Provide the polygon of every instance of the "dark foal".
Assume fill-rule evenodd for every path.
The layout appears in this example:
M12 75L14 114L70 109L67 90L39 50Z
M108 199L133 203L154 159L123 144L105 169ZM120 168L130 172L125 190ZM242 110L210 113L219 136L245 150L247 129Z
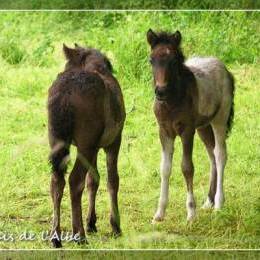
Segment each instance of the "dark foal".
M151 47L151 53L150 60L153 70L155 93L154 111L158 122L160 139L162 147L161 172L161 190L158 208L153 220L158 221L163 220L168 201L169 179L171 172L174 141L176 136L180 136L182 142L183 154L181 167L187 184L187 199L186 203L187 211L187 219L190 220L195 216L195 201L193 193L193 181L194 169L192 160L193 140L196 129L207 150L211 163L211 168L210 187L207 200L204 204L205 209L214 205L215 209L220 209L224 201L223 184L223 175L227 157L226 150L226 143L227 133L231 128L233 117L234 82L233 77L222 62L215 58L194 58L190 59L184 63L184 57L180 47L181 39L181 34L177 31L172 34L162 32L157 34L150 29L147 33L147 40Z
M82 218L81 198L86 182L89 195L89 202L87 220L87 231L92 232L96 232L96 224L95 199L99 184L99 175L97 169L97 156L100 148L104 148L107 157L108 189L111 200L111 210L110 221L114 234L118 234L121 232L117 197L119 185L119 179L117 165L118 157L121 141L121 135L123 128L125 117L125 111L122 93L118 82L112 73L112 67L107 57L95 49L87 48L82 48L75 44L75 48L69 48L64 45L63 50L67 59L67 63L64 72L60 73L55 81L49 90L48 105L48 120L49 140L51 149L50 160L53 172L51 179L51 194L54 208L52 238L52 242L55 247L61 247L60 208L65 182L64 173L65 175L67 160L69 153L70 145L73 144L77 147L77 157L72 171L69 177L70 192L72 208L72 222L73 236L77 235L80 242L86 241Z

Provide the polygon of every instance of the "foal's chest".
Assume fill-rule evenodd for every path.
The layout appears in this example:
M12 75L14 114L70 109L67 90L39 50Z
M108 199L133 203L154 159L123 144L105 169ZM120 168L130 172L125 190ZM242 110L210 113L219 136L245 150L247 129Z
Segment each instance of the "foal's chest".
M187 113L182 107L178 108L173 108L163 104L156 104L155 102L154 110L158 123L161 129L166 132L168 136L172 136L181 135L183 132L187 127L191 127L193 123L192 116L192 112Z

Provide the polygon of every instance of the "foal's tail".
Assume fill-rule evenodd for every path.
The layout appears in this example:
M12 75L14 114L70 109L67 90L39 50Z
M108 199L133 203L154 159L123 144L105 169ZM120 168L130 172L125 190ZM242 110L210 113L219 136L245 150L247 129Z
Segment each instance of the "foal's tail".
M52 150L49 156L49 160L51 164L53 172L57 172L59 174L64 174L66 170L67 166L67 161L70 152L69 149L72 142L73 131L74 119L72 108L66 96L57 95L56 97L49 96L48 106L49 128L49 134L51 139L52 145Z
M231 98L232 98L230 111L227 123L227 135L228 137L231 132L232 126L233 126L234 112L234 101L235 85L235 81L233 75L228 71L227 71L230 83L231 93Z

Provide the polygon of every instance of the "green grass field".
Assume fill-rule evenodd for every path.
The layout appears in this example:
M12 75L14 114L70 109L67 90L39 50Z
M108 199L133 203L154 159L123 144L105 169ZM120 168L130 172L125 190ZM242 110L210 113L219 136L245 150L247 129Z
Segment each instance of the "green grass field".
M41 240L41 232L51 230L52 206L49 194L50 168L47 161L49 150L47 138L46 109L47 90L58 73L63 69L65 61L61 50L63 41L72 47L73 42L98 48L105 52L113 63L115 72L123 90L127 114L119 162L120 183L119 202L123 235L117 239L110 237L109 212L109 198L106 188L106 170L103 150L99 152L99 168L101 183L97 197L98 233L88 236L89 245L79 246L73 243L63 243L65 248L218 248L260 248L260 115L259 64L260 45L259 43L260 13L229 12L209 13L178 12L166 13L127 13L90 13L86 12L76 13L29 13L1 12L0 17L0 189L0 248L50 248L50 243ZM195 179L194 185L198 208L196 220L191 224L186 224L186 188L180 168L181 148L179 138L175 144L174 165L170 185L170 200L165 221L156 225L151 225L151 220L156 208L159 194L160 178L159 170L160 150L157 125L152 111L153 97L151 72L148 62L149 48L146 42L146 32L150 27L156 30L162 29L171 31L180 30L183 35L183 49L187 57L194 55L213 55L223 60L236 78L235 119L232 133L228 140L229 157L225 174L226 205L221 212L205 211L200 208L208 192L208 180L209 164L206 151L196 136L194 151ZM62 231L70 231L70 206L68 185L66 185L64 198L62 204ZM25 231L36 233L35 241L19 241L19 235ZM83 203L83 216L86 216L87 197L84 192ZM3 235L13 234L15 241L3 241ZM75 149L72 148L70 170L75 157Z
M0 8L7 9L74 9L139 9L258 9L260 6L259 0L227 0L223 1L213 0L184 0L180 1L176 0L161 0L157 1L149 0L106 0L63 0L37 0L39 1L31 0L13 0L11 1L0 1Z

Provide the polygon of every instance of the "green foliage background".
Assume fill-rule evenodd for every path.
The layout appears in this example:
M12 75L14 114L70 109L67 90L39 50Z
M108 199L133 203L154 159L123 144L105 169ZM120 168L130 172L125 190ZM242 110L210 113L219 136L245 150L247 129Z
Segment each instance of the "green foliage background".
M104 154L100 152L99 165L101 184L97 197L98 233L88 237L90 244L81 248L259 248L260 241L259 218L260 205L259 174L260 129L259 114L260 110L259 71L259 12L80 12L0 12L0 19L0 185L0 232L19 234L25 230L37 233L50 229L52 209L49 193L50 168L47 162L48 153L46 107L47 90L56 76L64 67L65 62L62 52L62 42L71 46L76 42L83 45L96 47L106 53L113 63L116 75L122 87L127 111L127 116L119 162L121 180L120 191L120 205L123 236L117 239L111 238L108 234L110 230L108 217L109 211L109 203L106 188L106 172ZM221 212L204 211L199 208L207 194L209 165L206 153L200 141L196 137L194 152L195 178L195 192L198 208L198 217L192 225L186 224L185 200L186 192L183 178L180 169L181 147L178 139L175 148L173 175L171 179L170 198L167 217L163 223L152 227L150 223L158 200L160 179L159 174L160 147L156 122L152 112L153 94L151 86L152 79L150 67L148 63L149 47L146 42L146 32L149 28L172 31L180 30L183 35L183 50L187 57L198 55L216 56L223 60L234 75L236 80L235 111L235 122L233 131L228 140L229 158L225 175L226 205ZM18 241L10 242L0 241L0 248L49 248L49 244L38 239L33 242ZM62 229L70 232L70 205L67 185L62 207ZM80 248L80 246L65 242L65 248ZM87 203L86 195L83 200L85 216ZM75 150L72 149L72 163L75 157Z
M256 9L260 7L260 0L228 0L224 1L212 0L145 0L51 0L41 0L37 1L33 0L14 0L12 1L0 0L0 8L7 9Z

